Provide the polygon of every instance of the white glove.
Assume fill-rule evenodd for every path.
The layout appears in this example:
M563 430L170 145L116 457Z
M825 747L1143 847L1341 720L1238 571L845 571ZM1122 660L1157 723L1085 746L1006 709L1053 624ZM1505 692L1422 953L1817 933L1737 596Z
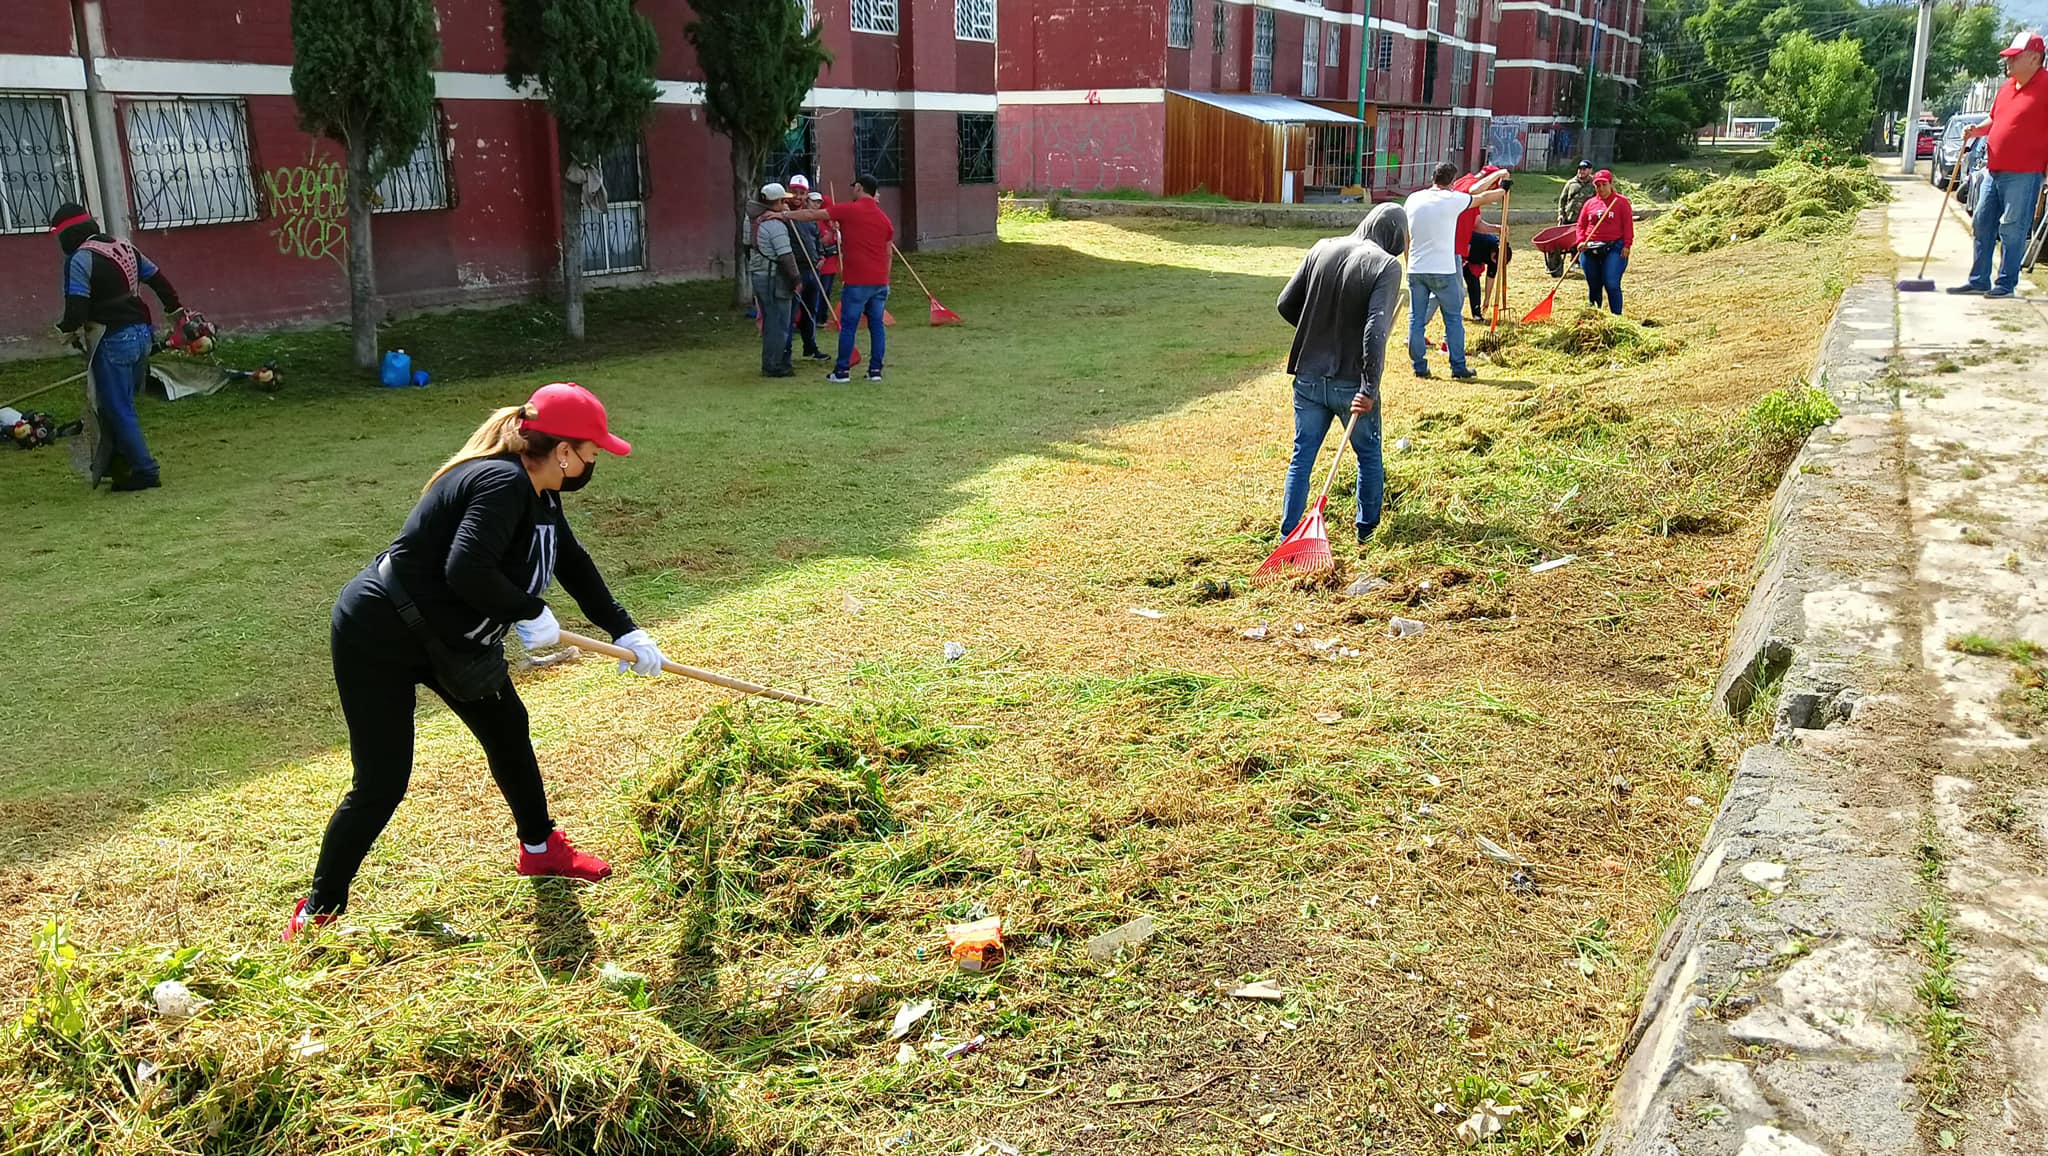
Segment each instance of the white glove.
M628 670L641 676L653 676L662 672L665 657L659 647L644 629L636 629L615 640L616 645L632 650L636 658L630 662L621 659L618 664L618 671L625 674Z
M514 623L514 627L524 647L530 651L556 646L560 641L560 626L552 611L544 606L542 612L534 618Z

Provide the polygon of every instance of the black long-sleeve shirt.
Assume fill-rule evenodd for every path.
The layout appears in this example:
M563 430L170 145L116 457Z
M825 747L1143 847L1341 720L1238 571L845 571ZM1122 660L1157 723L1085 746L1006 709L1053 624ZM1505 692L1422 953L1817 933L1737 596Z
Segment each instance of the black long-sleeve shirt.
M592 559L572 534L555 491L536 491L516 453L459 464L433 483L415 507L398 537L386 552L402 587L452 650L474 651L498 645L513 623L534 617L546 607L541 596L556 578L588 618L616 638L635 629L632 619L612 595ZM374 565L364 575L377 590Z
M1400 292L1402 269L1400 258L1407 241L1406 218L1397 205L1377 206L1350 236L1318 240L1283 290L1276 304L1281 316L1297 329L1287 362L1287 372L1358 383L1377 398L1383 371L1385 347Z
M102 253L81 247L66 257L65 312L57 327L68 334L89 322L98 323L111 331L137 324L151 324L151 312L139 294L140 285L149 285L168 311L175 312L180 306L179 295L167 276L146 256L129 246L136 263L136 279L131 282L122 266ZM113 238L99 233L91 241L118 244Z

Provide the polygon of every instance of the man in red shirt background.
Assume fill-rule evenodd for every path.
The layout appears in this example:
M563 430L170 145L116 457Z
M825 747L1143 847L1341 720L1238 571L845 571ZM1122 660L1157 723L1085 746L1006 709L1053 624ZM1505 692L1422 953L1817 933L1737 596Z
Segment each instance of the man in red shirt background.
M1994 99L1989 120L1965 131L1966 141L1988 136L1987 180L1973 212L1974 262L1968 283L1948 289L1951 294L1983 294L1992 299L2013 297L2048 165L2048 77L2043 76L2044 39L2039 33L2022 31L2002 53L2009 78ZM1994 245L2003 249L1995 286L1992 279Z
M856 177L853 199L820 208L777 214L783 219L797 221L831 220L840 230L840 269L844 278L840 314L841 327L837 360L827 380L841 384L850 380L850 364L860 318L867 318L871 351L867 379L871 382L881 382L886 343L884 322L895 228L875 198L879 185L874 176L863 173Z

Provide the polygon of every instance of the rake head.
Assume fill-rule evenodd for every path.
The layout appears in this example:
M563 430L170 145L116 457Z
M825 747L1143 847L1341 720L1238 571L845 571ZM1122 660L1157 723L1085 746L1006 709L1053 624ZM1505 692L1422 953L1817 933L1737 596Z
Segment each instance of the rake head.
M1287 536L1255 572L1254 579L1260 579L1313 573L1333 567L1334 560L1327 534L1324 510L1326 497L1319 499L1292 533Z
M1556 292L1555 287L1540 303L1529 311L1522 319L1522 324L1531 324L1550 319L1553 314Z
M930 303L930 324L935 327L962 323L962 317L942 304L934 297L929 299Z

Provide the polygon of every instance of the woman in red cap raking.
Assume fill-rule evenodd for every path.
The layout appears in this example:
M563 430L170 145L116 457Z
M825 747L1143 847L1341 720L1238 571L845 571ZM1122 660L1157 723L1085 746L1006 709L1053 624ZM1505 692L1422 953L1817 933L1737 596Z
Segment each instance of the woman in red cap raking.
M354 776L325 833L309 897L298 903L283 935L289 941L309 923L324 925L344 910L357 868L405 795L413 759L416 689L424 685L442 698L478 739L517 824L517 873L598 881L610 875L610 864L575 849L551 819L523 704L510 680L502 643L509 629L531 650L559 643L559 625L541 596L557 577L587 617L637 656L619 669L654 676L665 661L660 649L620 606L565 521L559 492L580 490L591 480L599 450L624 457L632 447L610 432L603 403L581 385L557 383L542 387L527 403L495 411L432 477L396 541L344 587L332 613L331 649L336 682L350 737Z

